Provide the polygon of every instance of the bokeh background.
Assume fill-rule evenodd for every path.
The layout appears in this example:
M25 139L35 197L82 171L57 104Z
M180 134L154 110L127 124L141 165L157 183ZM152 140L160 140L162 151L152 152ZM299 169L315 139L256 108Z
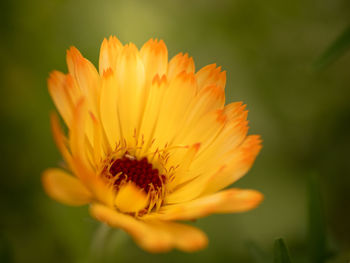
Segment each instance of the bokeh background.
M112 233L111 240L103 249L101 262L254 262L252 255L252 243L271 256L275 238L284 237L294 262L309 262L309 249L313 246L308 236L310 227L308 221L308 181L311 174L317 175L322 201L322 205L328 246L333 255L327 262L345 262L350 259L350 169L349 160L350 138L350 52L346 54L332 64L318 71L312 64L349 24L350 4L349 0L304 0L282 1L239 0L215 1L204 0L150 1L22 0L1 1L0 80L1 159L0 207L0 262L90 262L91 239L99 225L88 215L87 208L72 208L57 203L46 196L41 185L41 172L48 167L56 166L62 160L52 140L49 124L49 112L55 109L47 90L46 81L50 71L56 69L66 72L65 50L73 44L97 66L99 47L104 37L115 34L123 43L134 42L139 47L151 37L161 38L167 43L170 57L179 52L187 52L194 58L197 69L207 64L216 63L227 71L227 102L242 101L248 104L251 133L262 134L264 147L251 171L237 183L237 187L258 189L264 193L265 199L261 206L255 210L244 214L214 215L196 222L210 237L210 245L206 250L190 254L175 251L166 254L154 255L142 252L124 232Z

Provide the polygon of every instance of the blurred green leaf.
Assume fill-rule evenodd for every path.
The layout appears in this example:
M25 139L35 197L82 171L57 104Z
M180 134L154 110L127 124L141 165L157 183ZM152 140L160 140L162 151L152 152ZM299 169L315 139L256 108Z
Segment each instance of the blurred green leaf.
M350 25L326 50L314 63L314 67L316 70L320 70L325 68L331 64L344 54L346 51L350 49Z
M264 251L256 244L253 242L249 242L245 245L247 245L249 252L255 263L270 263L271 261Z
M309 198L309 242L310 246L309 250L310 256L310 261L316 263L320 263L324 262L327 256L326 241L326 235L324 217L321 197L319 183L319 179L316 174L312 174L309 179L308 192Z
M1 236L0 237L0 262L5 263L10 263L14 262L11 245L10 243L5 237Z
M274 263L291 263L291 260L289 254L288 249L283 239L281 238L279 239L277 239L274 244Z

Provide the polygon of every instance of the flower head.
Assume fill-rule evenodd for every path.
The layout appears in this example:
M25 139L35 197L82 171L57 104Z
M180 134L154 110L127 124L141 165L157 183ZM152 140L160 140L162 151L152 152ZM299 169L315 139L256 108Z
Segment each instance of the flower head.
M242 177L250 168L261 147L260 136L247 134L247 111L241 102L232 103L225 106L225 91L226 73L214 64L206 66L196 72L193 59L186 54L179 53L168 62L168 53L164 41L150 39L139 51L133 43L122 45L115 36L104 40L100 50L99 71L72 46L67 52L68 75L56 71L52 72L48 81L49 92L69 131L67 138L61 130L57 116L53 114L51 120L53 135L66 164L66 170L55 168L46 170L43 175L43 186L50 197L69 205L81 205L90 204L90 212L93 217L114 227L121 228L130 234L143 249L155 252L168 250L174 247L186 251L194 251L206 247L207 239L203 232L192 226L176 222L200 218L213 213L229 213L246 211L254 208L262 201L262 194L253 190L230 189L222 190Z

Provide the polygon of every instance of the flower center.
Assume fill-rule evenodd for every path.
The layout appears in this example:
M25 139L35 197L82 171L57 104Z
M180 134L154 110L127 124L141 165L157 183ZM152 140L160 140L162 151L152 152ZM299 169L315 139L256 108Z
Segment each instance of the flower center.
M108 178L113 180L113 184L116 190L123 184L131 181L147 193L151 190L160 191L165 182L166 178L164 174L160 174L159 170L153 167L151 163L149 163L146 157L139 160L132 156L127 153L125 153L122 157L112 161L112 162L108 169L107 176Z

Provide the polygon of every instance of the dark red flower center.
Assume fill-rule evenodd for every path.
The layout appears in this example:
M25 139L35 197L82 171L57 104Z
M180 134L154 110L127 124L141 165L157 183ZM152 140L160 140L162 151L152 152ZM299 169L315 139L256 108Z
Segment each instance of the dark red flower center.
M121 158L117 159L113 161L109 169L108 173L109 177L116 177L114 183L117 190L122 183L131 182L135 183L138 187L144 189L147 194L152 187L156 190L160 189L164 183L166 178L165 175L160 174L158 169L154 168L148 161L146 157L138 160L134 157L127 154L127 153Z

